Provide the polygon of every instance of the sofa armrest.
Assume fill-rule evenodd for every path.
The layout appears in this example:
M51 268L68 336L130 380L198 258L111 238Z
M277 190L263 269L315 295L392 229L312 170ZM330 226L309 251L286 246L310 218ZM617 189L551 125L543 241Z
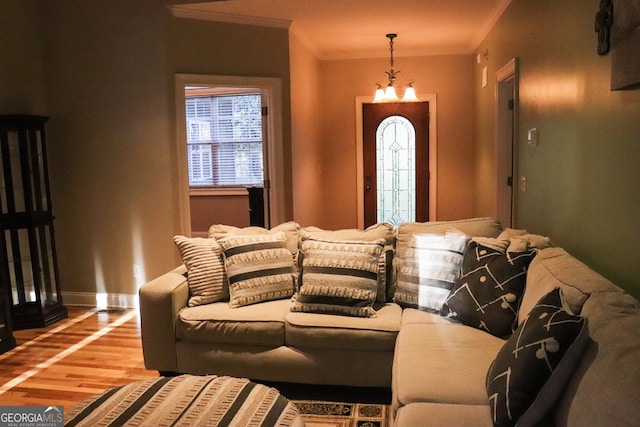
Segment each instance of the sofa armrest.
M177 372L177 363L175 326L178 312L187 305L189 292L186 275L186 269L183 265L148 282L141 287L139 293L142 343L145 366L149 369L164 371Z

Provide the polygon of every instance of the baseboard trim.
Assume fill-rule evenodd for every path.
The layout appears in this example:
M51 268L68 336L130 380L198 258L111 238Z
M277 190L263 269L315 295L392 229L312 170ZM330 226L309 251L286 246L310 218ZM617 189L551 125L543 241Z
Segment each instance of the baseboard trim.
M132 294L91 293L87 292L62 292L61 294L64 305L84 306L100 308L139 308L139 300L138 295Z

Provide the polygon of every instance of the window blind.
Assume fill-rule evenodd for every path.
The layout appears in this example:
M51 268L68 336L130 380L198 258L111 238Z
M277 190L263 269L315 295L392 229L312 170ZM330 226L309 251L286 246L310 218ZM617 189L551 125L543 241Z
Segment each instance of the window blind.
M250 94L201 96L186 97L186 111L189 179L190 187L242 187L263 185L263 162L261 96L258 92Z

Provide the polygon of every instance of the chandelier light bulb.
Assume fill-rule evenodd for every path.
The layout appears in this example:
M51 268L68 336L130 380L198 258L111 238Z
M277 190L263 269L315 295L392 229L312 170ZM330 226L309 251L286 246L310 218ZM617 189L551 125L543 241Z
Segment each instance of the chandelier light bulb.
M415 90L410 84L405 90L404 95L402 99L403 102L414 102L418 101L418 99L416 95Z

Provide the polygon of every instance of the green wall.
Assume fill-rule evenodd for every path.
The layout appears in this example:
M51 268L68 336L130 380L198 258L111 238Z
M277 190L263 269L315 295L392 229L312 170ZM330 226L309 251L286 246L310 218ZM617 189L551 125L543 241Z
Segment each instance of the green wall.
M518 193L516 227L550 236L554 242L635 296L640 298L640 252L636 247L640 233L640 169L637 164L640 159L640 90L609 91L611 55L600 56L596 54L597 35L594 31L594 17L599 8L599 1L546 0L537 2L514 0L479 47L477 53L488 51L488 61L474 66L475 189L474 212L479 215L491 212L491 171L495 169L494 130L495 72L514 57L519 58L520 72L517 156L518 176L527 176L527 191ZM537 127L539 144L533 147L526 144L526 131ZM489 86L481 88L481 73L484 66L488 68Z

